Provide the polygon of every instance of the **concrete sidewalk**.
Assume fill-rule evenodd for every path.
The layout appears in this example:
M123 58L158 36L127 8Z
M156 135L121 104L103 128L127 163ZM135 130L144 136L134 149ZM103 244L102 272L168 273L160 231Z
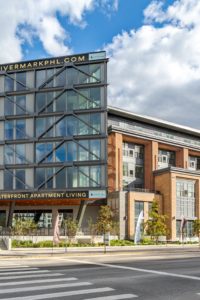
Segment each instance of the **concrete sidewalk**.
M56 248L58 247L50 248L14 248L10 251L6 250L0 250L0 259L4 259L6 257L13 257L46 256L55 255L78 254L100 254L104 253L104 247L102 246L100 247L78 247ZM109 253L133 253L137 254L147 252L170 252L168 253L175 252L185 252L191 251L196 253L200 255L200 249L198 244L182 245L177 244L177 245L168 244L166 245L154 245L148 246L150 245L127 246L106 246L106 252Z

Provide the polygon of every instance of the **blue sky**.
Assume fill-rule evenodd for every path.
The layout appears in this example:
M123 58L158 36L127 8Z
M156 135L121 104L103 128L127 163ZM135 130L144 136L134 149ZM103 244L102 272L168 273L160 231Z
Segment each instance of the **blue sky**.
M105 44L112 42L112 38L123 31L128 31L134 28L138 28L142 25L144 20L143 11L148 5L150 1L148 0L119 0L117 9L106 7L106 5L100 5L96 7L91 11L86 11L84 14L84 19L87 23L83 29L75 24L71 24L68 17L59 15L61 14L57 12L57 17L63 28L67 28L67 33L69 31L70 39L67 43L73 51L73 53L81 53L93 51L103 48ZM23 59L33 59L39 56L45 57L50 55L46 52L45 52L40 41L37 39L35 39L33 45L30 45L26 42L23 46ZM109 1L111 4L112 6L112 1ZM166 2L172 2L171 0Z
M78 53L90 52L98 50L106 50L109 58L108 71L109 88L108 93L108 101L110 105L124 108L140 114L145 114L181 124L200 128L199 114L200 74L200 1L195 0L57 0L1 0L1 9L4 13L0 15L0 28L4 28L0 32L0 63L10 62Z

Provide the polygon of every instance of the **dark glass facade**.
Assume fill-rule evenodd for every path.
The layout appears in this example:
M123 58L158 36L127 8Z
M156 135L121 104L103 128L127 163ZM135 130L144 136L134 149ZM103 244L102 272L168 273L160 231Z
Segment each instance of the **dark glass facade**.
M87 59L78 60L66 59L64 63L58 64L58 59L52 59L50 64L35 62L36 67L13 71L9 68L3 72L1 67L0 77L0 188L1 192L36 191L96 190L106 189L107 183L106 167L107 157L107 77L107 60L104 52L84 55ZM29 62L25 62L20 65L28 66Z

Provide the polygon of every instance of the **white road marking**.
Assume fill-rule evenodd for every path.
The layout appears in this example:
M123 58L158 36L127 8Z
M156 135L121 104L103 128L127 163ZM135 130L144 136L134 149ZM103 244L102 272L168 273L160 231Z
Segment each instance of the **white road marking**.
M101 263L86 261L81 260L67 259L67 261L71 262L75 262L77 263L94 265L111 268L122 269L128 270L141 272L154 274L158 275L174 277L179 278L187 279L196 280L200 281L200 277L185 275L175 273L171 273L159 271L146 269L130 267L126 266L116 265L111 264Z
M25 268L29 268L29 266L24 265L20 265L16 264L15 266L15 264L9 265L7 268L7 263L5 267L5 265L1 266L0 265L0 270L4 269L8 270L14 268L12 267L16 268L16 267L21 269Z
M118 300L127 299L136 298L139 296L132 294L122 294L120 295L105 296L101 297L89 298L83 300Z
M22 268L0 268L0 275L1 273L6 274L4 273L2 272L13 271L22 271ZM28 270L38 270L38 268L27 268L29 269L25 268L23 269Z
M33 295L27 296L21 297L23 296L11 298L6 298L0 300L31 300L50 299L55 299L59 297L65 297L77 295L91 294L94 293L100 293L113 291L114 289L107 287L103 287L105 288L98 288L82 290L69 291L65 292L60 292L48 294Z
M77 283L72 283L56 284L50 285L38 286L26 287L16 288L16 287L12 289L6 289L0 290L0 294L13 293L21 292L34 291L53 289L60 288L76 287L83 286L87 286L92 285L92 283L86 282L75 282Z
M0 273L0 278L5 275L14 275L27 274L31 274L35 273L33 274L40 273L48 273L51 271L47 270L34 270L30 271L24 271L8 272L4 272Z
M64 275L61 273L57 273L41 274L41 275L37 273L37 274L30 275L26 275L12 276L7 276L0 278L0 280L4 280L15 279L30 278L37 278L42 276L45 275L45 277L49 277L60 276Z
M67 278L61 278L47 279L33 280L23 281L25 280L21 281L17 281L11 282L0 283L0 287L10 286L21 285L31 284L40 283L51 283L56 282L73 281L77 280L77 278L71 277Z

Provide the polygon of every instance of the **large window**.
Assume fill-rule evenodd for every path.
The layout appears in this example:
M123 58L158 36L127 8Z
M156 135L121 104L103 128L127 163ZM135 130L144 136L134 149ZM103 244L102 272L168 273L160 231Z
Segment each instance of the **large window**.
M64 87L67 83L67 85L72 86L76 84L81 84L96 83L101 82L104 78L104 70L103 72L104 65L102 64L90 64L88 65L80 65L76 67L78 68L72 68L74 67L64 69L60 68L53 69L39 70L36 71L36 86L37 88L60 87Z
M184 237L188 237L190 238L194 236L194 231L193 227L194 221L192 220L186 220L186 221L183 231L183 239ZM176 223L176 237L182 237L181 226L181 220L177 220Z
M50 92L46 93L37 93L36 96L36 111L39 112L52 112L53 110L53 100L52 102L54 95L54 93L53 92Z
M21 139L25 139L27 137L26 132L26 121L23 119L20 119L16 120L10 120L5 121L5 140Z
M27 159L26 158L25 148L25 144L17 144L15 145L5 145L4 150L4 163L7 164L21 164L28 163Z
M5 115L16 115L27 114L26 107L26 95L18 95L16 96L6 96L4 102L4 111Z
M67 91L63 93L57 92L57 94L55 102L55 110L58 111L68 111L93 108L98 108L102 106L103 104L101 100L102 98L101 93L103 92L102 88L98 87L93 87L95 88L80 89L76 91L72 90Z
M26 72L16 72L18 73L10 74L4 77L5 79L5 92L17 91L26 90Z
M183 215L186 218L194 218L195 216L195 181L185 180L178 179L176 183L176 213L177 219L182 218Z
M84 166L72 167L62 168L58 167L46 168L36 168L35 178L36 186L37 188L42 189L57 188L55 189L68 188L73 188L100 187L105 185L105 175L103 171L104 167L96 165L92 166Z
M175 166L175 153L174 151L170 151L162 150L159 149L158 154L158 167L159 169L168 167L169 166Z
M194 170L200 170L200 157L190 156L189 157L189 169Z
M29 187L26 182L27 178L26 177L26 173L25 169L20 169L12 170L14 169L9 169L4 171L4 189L9 191L12 190L21 190L29 188Z
M51 162L80 161L99 160L103 160L105 157L105 145L104 140L99 140L93 139L95 140L80 140L76 142L72 141L64 142L56 142L36 143L36 162L40 162L44 163Z
M125 189L140 188L142 188L144 184L144 146L142 145L136 145L138 144L124 142L123 145L123 185Z
M37 70L36 73L36 86L37 88L44 87L53 87L53 77L52 77L55 71L54 69L47 69L45 70Z

